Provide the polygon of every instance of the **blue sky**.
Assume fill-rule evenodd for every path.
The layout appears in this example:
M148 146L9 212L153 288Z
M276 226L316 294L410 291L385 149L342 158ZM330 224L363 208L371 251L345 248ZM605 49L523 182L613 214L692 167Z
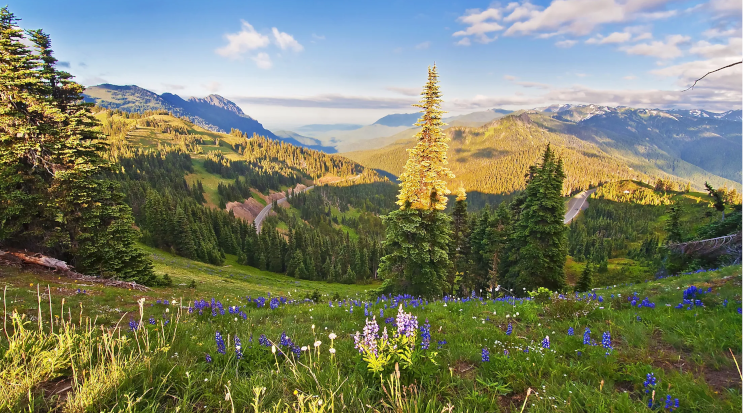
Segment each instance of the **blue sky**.
M446 109L455 115L497 107L514 109L536 107L556 103L586 103L648 107L702 108L720 111L741 108L741 66L713 75L693 91L679 92L707 71L741 60L741 0L678 1L664 0L571 0L502 2L470 1L391 1L387 2L325 1L104 2L15 0L8 3L25 28L42 28L51 35L57 58L86 86L100 83L135 84L158 93L171 92L186 97L216 93L235 101L244 111L272 129L289 128L309 123L369 123L386 114L414 112L411 106L425 81L427 66L437 62Z

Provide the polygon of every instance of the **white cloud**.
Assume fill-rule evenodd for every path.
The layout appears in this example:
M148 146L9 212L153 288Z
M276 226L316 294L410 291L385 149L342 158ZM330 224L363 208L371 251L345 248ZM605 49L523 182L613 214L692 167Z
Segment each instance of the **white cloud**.
M201 86L206 89L209 93L214 93L218 92L221 88L221 83L214 81L204 84Z
M171 90L182 90L186 88L186 86L184 85L176 84L162 83L162 84L166 89Z
M644 13L640 13L638 16L639 18L647 20L660 20L669 18L675 16L679 14L678 10L668 10L664 11L659 11Z
M743 7L743 6L740 0L710 0L709 5L712 10L728 15L732 17L740 17Z
M709 110L722 111L741 108L740 71L738 71L738 91L719 91L708 89L694 89L693 93L676 90L627 90L595 89L578 85L566 88L552 89L540 95L526 95L512 94L505 96L488 96L478 95L470 99L455 98L449 100L444 109L452 111L457 110L461 111L506 106L534 107L554 103L568 103L655 108L705 108Z
M502 20L505 22L510 22L522 20L530 18L535 16L542 8L534 5L528 2L521 4L513 2L508 4L506 8L507 11L511 11L511 13Z
M628 80L633 80L637 78L636 76L632 75L627 75L629 76L624 76L623 79Z
M562 48L569 48L575 45L578 42L575 40L563 40L555 43L556 46Z
M470 46L471 44L471 42L469 38L468 37L464 37L456 43L457 45L466 46Z
M270 69L273 65L270 57L267 53L263 52L260 52L255 56L251 58L256 64L256 66L262 69Z
M488 43L494 41L497 37L489 37L488 33L499 31L505 28L496 22L502 18L501 10L494 8L490 8L482 12L478 9L467 10L465 15L458 18L457 21L468 25L467 29L455 32L453 35L454 37L473 36L475 40L481 43ZM466 45L470 44L469 38L466 37L457 44ZM467 39L467 43L463 43L464 39Z
M554 0L545 8L531 4L529 0L520 2L510 2L505 7L496 5L482 11L478 9L466 11L464 15L458 18L459 22L468 26L467 28L456 32L453 36L474 36L484 42L493 41L486 34L505 29L504 34L508 36L525 35L533 35L542 38L550 37L560 34L569 34L579 36L589 35L597 28L605 24L635 21L639 18L652 19L668 18L679 13L677 10L666 10L664 5L672 0ZM645 34L642 38L649 38ZM626 33L621 36L627 37ZM620 41L609 41L615 43Z
M686 89L693 84L695 80L701 77L707 73L733 63L730 58L722 57L717 57L706 60L700 60L687 62L652 71L649 73L666 78L677 78L676 84L680 90ZM717 94L721 97L728 97L737 99L737 106L740 107L741 97L741 91L743 87L741 80L743 71L739 65L708 75L705 79L698 83L694 90L694 95L703 91L707 91L704 93ZM689 90L686 94L691 94Z
M597 35L596 37L588 39L586 42L588 44L613 44L624 43L630 40L632 36L632 34L628 32L614 32L605 37L601 35Z
M303 46L295 40L293 36L289 34L284 32L280 32L276 27L272 27L272 32L274 37L274 41L279 48L283 50L291 49L298 53L303 50Z
M743 40L738 37L730 37L727 44L713 44L704 40L694 43L689 50L690 53L700 55L707 58L726 57L740 58L743 47Z
M517 77L510 75L505 75L502 77L506 80L512 81L517 79Z
M325 40L325 36L323 35L318 35L314 33L313 32L312 36L314 39L319 40Z
M431 42L429 41L425 41L415 46L416 49L420 50L424 50L429 48L431 44Z
M421 92L422 91L418 88L400 87L386 87L385 89L401 94L405 96L419 96Z
M546 84L537 82L521 81L517 81L513 83L516 84L526 88L548 89L552 88L551 87L551 86Z
M734 36L741 37L741 28L740 27L736 28L733 28L725 30L721 30L720 28L712 28L707 30L702 33L703 36L709 38L725 38Z
M268 36L259 33L247 22L242 19L242 28L240 32L224 35L228 41L227 45L220 48L216 49L216 53L224 57L232 59L238 59L242 58L244 54L252 50L266 47L270 44L270 40Z
M681 35L670 35L666 37L665 41L655 41L648 43L642 43L629 46L624 46L619 49L630 55L638 55L655 57L662 61L672 59L683 56L683 52L678 46L690 41L690 37Z

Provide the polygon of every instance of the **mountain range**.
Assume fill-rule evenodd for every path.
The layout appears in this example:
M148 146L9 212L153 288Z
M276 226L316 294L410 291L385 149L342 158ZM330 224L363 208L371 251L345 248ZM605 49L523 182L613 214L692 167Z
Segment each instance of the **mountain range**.
M743 142L741 134L741 110L729 111L722 114L704 111L658 110L590 105L556 105L548 107L515 112L478 127L449 126L445 131L451 139L449 155L450 167L457 176L451 183L452 187L462 186L469 191L496 194L509 193L522 188L528 165L535 164L547 143L551 144L566 161L566 192L582 189L610 180L629 179L652 181L658 178L669 179L683 186L688 182L700 190L707 180L714 186L726 186L740 189ZM399 176L407 158L407 150L415 144L415 128L396 134L398 139L381 148L343 153L348 157L387 176Z
M740 110L718 113L702 110L667 110L591 105L560 104L513 112L501 109L493 109L445 118L450 137L463 137L463 141L453 140L451 162L466 187L476 180L488 182L481 174L498 172L487 166L498 164L510 156L513 162L525 162L535 153L534 148L550 142L557 146L565 145L585 156L584 162L612 160L617 166L615 175L649 180L658 177L673 179L681 183L690 182L699 189L706 180L718 186L741 187L741 122L743 118ZM237 129L250 135L254 133L295 145L330 153L345 152L347 156L392 177L399 175L405 159L406 149L412 146L420 113L390 114L369 125L349 124L312 124L296 128L292 131L269 131L229 100L218 95L185 99L170 93L157 94L137 86L120 86L104 84L85 89L85 100L106 108L135 112L166 110L211 131L224 132ZM501 193L518 187L522 177L516 175L514 183L478 184L477 190L486 193ZM602 178L597 174L589 179L593 172L575 181L576 188L594 184ZM571 155L576 160L583 158Z
M135 85L120 86L108 84L102 84L86 88L84 94L84 100L108 109L118 109L126 112L167 111L176 116L186 118L195 124L210 131L228 133L233 129L237 129L251 136L256 134L270 138L284 141L291 144L332 153L336 152L335 148L322 146L317 140L306 139L289 135L280 136L263 127L261 123L246 114L233 102L221 96L213 94L203 98L191 97L184 99L177 95L169 93L164 93L160 95Z

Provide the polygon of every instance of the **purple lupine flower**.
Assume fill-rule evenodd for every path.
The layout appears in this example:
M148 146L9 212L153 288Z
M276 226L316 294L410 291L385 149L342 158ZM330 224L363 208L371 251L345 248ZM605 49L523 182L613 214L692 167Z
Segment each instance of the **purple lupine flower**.
M422 349L427 350L429 347L431 338L430 329L430 325L428 319L426 319L426 321L424 325L420 328L421 334L421 340L422 338L421 347Z
M279 342L280 345L283 346L288 346L291 344L291 340L288 337L285 332L282 332Z
M236 336L235 336L234 340L236 356L239 361L242 357L242 351L241 340Z
M509 323L506 331L506 335L511 335L512 333L513 327L512 329L512 325L513 324Z
M543 348L550 349L550 341L549 336L546 336L544 340L543 340L541 344Z
M259 345L266 347L271 347L271 344L267 338L264 334L261 334L260 338L259 336Z
M602 344L605 349L607 349L606 355L610 355L609 354L613 348L612 345L610 332L604 332L603 335L602 340Z
M216 332L215 337L215 339L217 347L217 352L220 354L224 354L226 353L226 349L224 340L220 332Z
M139 325L139 323L133 319L130 319L129 326L130 331L135 331L138 329Z
M207 363L211 363L212 361L212 357L207 353L206 352L205 358Z
M572 336L574 335L574 331L573 327L569 327L567 334L568 336Z
M384 318L384 309L382 308L380 308L380 313L379 311L380 319L382 319Z
M489 362L490 360L490 353L488 349L483 347L481 355L482 361L483 362Z
M444 340L440 340L436 343L438 344L437 349L440 349L446 344L448 343Z
M397 329L397 336L415 337L416 332L418 327L417 318L409 313L405 313L402 308L401 304L398 309L398 314L396 319Z
M280 302L279 301L277 298L272 298L270 301L269 305L270 309L274 310L279 307Z
M589 345L591 341L590 335L591 331L587 326L584 332L583 344L585 345Z
M657 379L654 374L653 372L647 374L646 379L643 383L643 385L645 388L645 393L649 393L652 389L654 389L657 383Z
M156 324L156 322L155 318L151 316L148 321L149 321L149 324L154 325Z

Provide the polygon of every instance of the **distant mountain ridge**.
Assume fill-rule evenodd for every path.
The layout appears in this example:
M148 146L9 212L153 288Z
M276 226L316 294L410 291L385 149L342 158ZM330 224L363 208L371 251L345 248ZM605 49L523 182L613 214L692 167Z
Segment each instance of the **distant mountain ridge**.
M244 113L241 108L231 101L219 95L213 94L203 98L191 97L184 99L176 94L166 93L160 95L135 85L120 86L109 84L103 84L86 88L84 95L84 100L108 109L117 109L128 112L140 112L162 110L170 112L176 116L186 118L195 124L206 129L216 132L228 133L233 129L239 130L250 136L257 134L271 139L283 141L295 145L328 152L335 152L334 148L321 145L318 141L303 139L297 139L293 136L287 135L280 136L263 127L261 123Z
M566 185L569 190L582 189L610 180L623 179L653 180L657 178L671 179L683 186L690 182L700 190L706 180L716 187L725 186L740 189L743 145L741 110L735 110L719 113L700 110L668 110L566 104L517 111L481 126L471 127L450 125L445 131L451 138L449 163L457 177L453 185L463 185L466 190L494 194L505 194L522 188L525 165L535 162L546 144L550 142L570 166ZM407 156L406 150L415 144L413 128L395 135L399 140L379 139L387 146L377 149L360 149L343 154L369 168L395 176L400 174Z

